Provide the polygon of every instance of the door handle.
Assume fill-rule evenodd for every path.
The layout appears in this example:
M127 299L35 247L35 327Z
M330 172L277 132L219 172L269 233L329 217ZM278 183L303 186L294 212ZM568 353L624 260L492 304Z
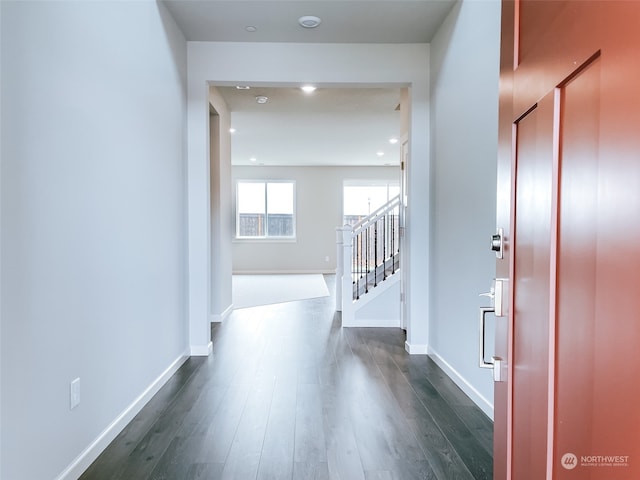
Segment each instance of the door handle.
M479 351L478 364L480 368L493 370L493 378L495 382L502 382L504 377L503 368L504 363L502 359L493 355L491 361L486 361L485 356L485 339L486 313L495 313L495 309L492 307L480 307L479 338Z
M494 366L494 361L488 362L485 359L485 339L486 313L495 313L495 309L492 307L480 307L479 328L479 353L478 364L480 368L492 369Z

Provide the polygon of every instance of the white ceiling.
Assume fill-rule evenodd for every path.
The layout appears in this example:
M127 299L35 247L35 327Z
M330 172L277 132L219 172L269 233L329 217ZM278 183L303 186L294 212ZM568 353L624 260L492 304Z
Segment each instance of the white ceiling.
M348 0L337 1L331 0L163 0L188 40L193 41L275 42L326 43L428 43L455 2L454 0L390 0L382 1ZM298 25L297 19L305 15L316 15L323 21L317 29L304 29ZM245 31L246 26L253 26L257 29L254 33Z
M249 90L238 90L234 87L218 87L232 113L232 127L236 129L232 136L232 164L237 165L399 165L399 144L393 145L388 142L390 138L399 136L400 115L397 109L401 90L389 88L319 88L311 94L306 94L298 88L266 88L254 87ZM270 100L265 104L257 104L255 96L267 96ZM384 156L378 156L378 152L383 152Z
M388 140L399 135L400 117L397 108L400 96L400 88L320 88L308 96L296 87L253 87L249 90L238 90L234 87L218 87L229 107L235 132L232 138L232 164L237 165L372 165L399 164L399 144L391 145ZM165 4L188 41L335 43L429 43L456 0L407 1L403 0L372 1L358 0L334 1L330 0L163 0ZM298 23L298 18L304 15L314 15L321 18L321 24L316 29L304 29ZM261 94L270 98L266 104L258 104L254 98ZM246 31L247 26L255 26L256 32ZM383 156L377 156L378 151L384 152Z

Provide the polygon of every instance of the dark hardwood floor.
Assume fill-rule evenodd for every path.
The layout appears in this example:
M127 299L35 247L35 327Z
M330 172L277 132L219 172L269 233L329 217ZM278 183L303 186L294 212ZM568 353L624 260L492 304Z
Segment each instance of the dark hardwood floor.
M405 333L398 329L341 329L339 315L334 312L334 297L235 310L223 324L211 326L214 350L211 358L191 357L80 478L84 480L103 479L141 480L182 479L288 479L401 480L424 479L492 479L492 423L427 356L409 356L404 349ZM333 276L327 276L328 287L333 291Z

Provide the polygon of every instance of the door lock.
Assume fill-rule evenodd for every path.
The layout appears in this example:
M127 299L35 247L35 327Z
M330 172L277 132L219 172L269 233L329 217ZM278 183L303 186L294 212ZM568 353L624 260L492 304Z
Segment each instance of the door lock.
M504 230L500 227L495 235L494 233L491 238L491 250L495 252L498 259L503 259L504 243Z

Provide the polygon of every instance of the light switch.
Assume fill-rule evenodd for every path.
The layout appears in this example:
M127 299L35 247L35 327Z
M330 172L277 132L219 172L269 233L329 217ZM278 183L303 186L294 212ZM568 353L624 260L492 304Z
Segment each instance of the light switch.
M70 409L73 409L79 405L80 401L80 378L77 378L70 383Z

